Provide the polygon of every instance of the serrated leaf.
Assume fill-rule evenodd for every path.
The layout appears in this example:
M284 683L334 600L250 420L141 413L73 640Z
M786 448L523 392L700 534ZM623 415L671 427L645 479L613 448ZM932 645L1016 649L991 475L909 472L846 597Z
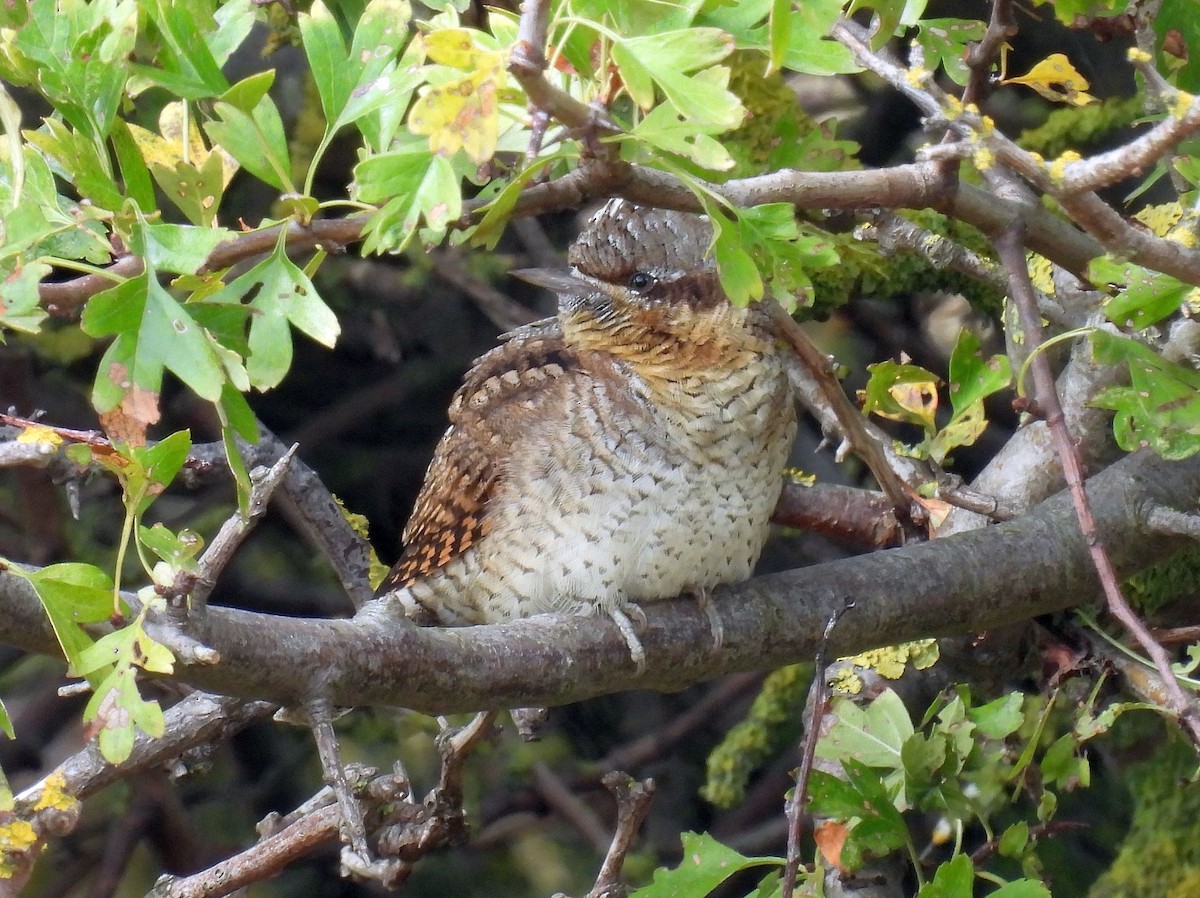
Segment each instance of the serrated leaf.
M272 99L264 95L250 114L234 105L219 101L214 104L214 111L218 118L205 124L204 129L214 143L230 154L242 167L261 180L284 192L296 192L291 177L291 164L286 136L280 115Z
M939 65L943 67L947 75L959 85L965 85L970 74L965 58L967 44L982 40L987 27L982 21L948 18L937 18L920 21L917 39L924 52L925 66L929 71L936 71Z
M732 37L716 28L692 28L625 39L613 44L612 55L630 95L642 109L649 110L655 105L655 86L680 114L699 123L725 129L735 128L746 115L741 101L724 87L728 84L728 70L716 71L709 75L688 75L698 70L707 69L728 56L734 45Z
M952 406L957 414L962 414L988 396L1007 387L1011 381L1011 370L1008 358L1003 355L996 355L986 360L982 358L979 338L972 331L963 329L949 360L949 394Z
M221 228L210 228L154 222L144 223L134 230L133 251L142 256L155 269L184 274L194 272L200 268L217 245L233 236L232 232Z
M180 161L169 167L151 162L148 167L154 179L166 195L193 224L208 227L214 223L223 195L225 165L218 153L212 153L198 167L190 162Z
M430 152L450 157L461 148L475 164L482 164L492 158L496 150L499 131L498 91L505 86L504 56L499 53L487 54L487 63L461 78L431 86L424 90L413 105L408 116L409 130L414 134L428 136Z
M791 26L784 58L784 67L799 72L815 75L828 75L845 74L860 71L862 67L857 63L848 48L828 37L833 25L842 14L844 3L840 0L806 0L794 8L789 20Z
M365 229L364 252L398 251L409 243L422 219L434 230L444 229L447 223L461 216L462 201L459 180L448 159L432 154L426 146L411 144L404 148L375 156L358 165L355 170L358 198L365 202L384 203L383 207L373 216Z
M661 150L689 158L698 165L710 170L725 171L735 166L733 158L721 143L709 135L725 129L705 126L688 119L672 107L665 104L654 108L635 126L631 133L633 137Z
M1102 364L1128 364L1131 384L1127 387L1110 387L1092 399L1091 405L1114 410L1114 435L1119 446L1127 451L1148 446L1164 458L1176 460L1189 457L1200 450L1200 372L1171 362L1136 341L1098 330L1090 334L1096 361Z
M246 368L250 383L261 391L278 385L290 368L292 357L292 338L289 324L326 346L332 346L340 332L340 326L335 315L319 296L308 275L291 261L286 255L286 232L282 230L274 252L210 298L210 303L219 307L254 294L249 304L254 313L250 318ZM217 396L209 397L215 401L226 395L219 390Z
M29 574L28 578L42 603L66 658L72 666L93 641L81 628L83 624L105 621L113 614L113 583L106 573L94 566L80 563L65 563L51 565Z
M633 892L630 898L679 898L683 896L702 898L734 874L749 867L767 865L782 865L782 859L773 857L746 857L718 842L707 834L682 833L683 858L679 866L672 870L656 869L652 883Z
M161 489L165 489L174 479L186 461L191 447L190 432L185 430L173 433L149 447L142 446L133 448L133 455L144 468L147 479Z
M169 369L201 397L212 400L219 397L224 378L221 366L206 334L190 315L147 271L95 296L89 302L82 315L82 328L91 336L117 335L101 363L93 395L99 411L115 408L135 387L156 394L160 392L163 368Z
M1117 263L1103 258L1093 260L1088 269L1088 278L1098 285L1122 284L1125 288L1104 302L1104 311L1109 320L1120 327L1138 330L1148 327L1177 312L1195 288L1169 275L1153 271L1132 263Z
M154 0L145 7L163 39L163 44L156 59L166 72L177 76L168 87L187 100L219 96L230 88L207 42L200 37L215 30L211 18L208 27L195 14L201 10L198 5L178 3L167 0Z
M831 713L836 721L817 743L817 757L839 760L852 758L868 766L892 769L902 769L901 748L914 731L912 721L899 696L888 688L864 708L845 698L834 698Z
M917 898L972 898L973 893L974 868L969 855L959 854L939 866L932 877L917 893Z

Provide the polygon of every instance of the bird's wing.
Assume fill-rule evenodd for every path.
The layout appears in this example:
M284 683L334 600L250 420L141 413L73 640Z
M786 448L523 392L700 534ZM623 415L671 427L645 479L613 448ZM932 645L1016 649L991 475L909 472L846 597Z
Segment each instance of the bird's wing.
M454 397L449 410L450 426L439 442L411 516L403 532L404 552L378 590L378 595L401 588L441 568L477 543L489 530L488 504L506 474L506 460L529 428L545 419L547 403L565 402L573 380L596 376L596 367L611 367L612 363L591 352L578 352L565 344L557 327L519 329L512 338L478 359Z

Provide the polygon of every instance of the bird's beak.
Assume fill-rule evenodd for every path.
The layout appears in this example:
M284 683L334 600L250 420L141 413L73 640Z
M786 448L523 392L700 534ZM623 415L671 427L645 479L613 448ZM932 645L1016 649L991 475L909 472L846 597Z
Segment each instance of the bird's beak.
M569 269L552 269L530 268L511 271L513 276L528 283L541 287L558 295L579 296L594 292L594 287L574 273Z

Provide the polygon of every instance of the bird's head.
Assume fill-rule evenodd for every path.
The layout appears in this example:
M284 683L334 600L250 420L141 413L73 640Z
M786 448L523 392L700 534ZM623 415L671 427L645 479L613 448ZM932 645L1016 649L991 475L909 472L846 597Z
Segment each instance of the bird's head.
M514 274L557 293L564 333L574 344L609 351L633 360L660 361L670 354L676 365L693 358L698 363L711 351L728 351L743 338L762 339L756 316L731 305L721 285L711 250L714 229L706 216L640 206L619 199L608 202L593 217L568 252L570 270L533 269Z

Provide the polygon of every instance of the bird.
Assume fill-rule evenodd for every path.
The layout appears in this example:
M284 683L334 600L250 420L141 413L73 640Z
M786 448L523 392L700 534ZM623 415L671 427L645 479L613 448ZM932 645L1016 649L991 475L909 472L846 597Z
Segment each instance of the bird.
M717 644L721 638L720 619L707 599L712 588L748 579L763 547L797 424L781 346L764 309L733 305L723 290L711 251L714 227L706 216L632 204L619 198L600 207L568 251L569 271L534 269L516 274L557 293L558 314L502 335L499 345L476 360L449 404L449 427L438 444L402 537L402 554L376 592L419 624L450 626L496 623L547 613L609 616L620 628L637 671L645 671L646 655L631 618L645 624L641 604L692 594L708 610Z

